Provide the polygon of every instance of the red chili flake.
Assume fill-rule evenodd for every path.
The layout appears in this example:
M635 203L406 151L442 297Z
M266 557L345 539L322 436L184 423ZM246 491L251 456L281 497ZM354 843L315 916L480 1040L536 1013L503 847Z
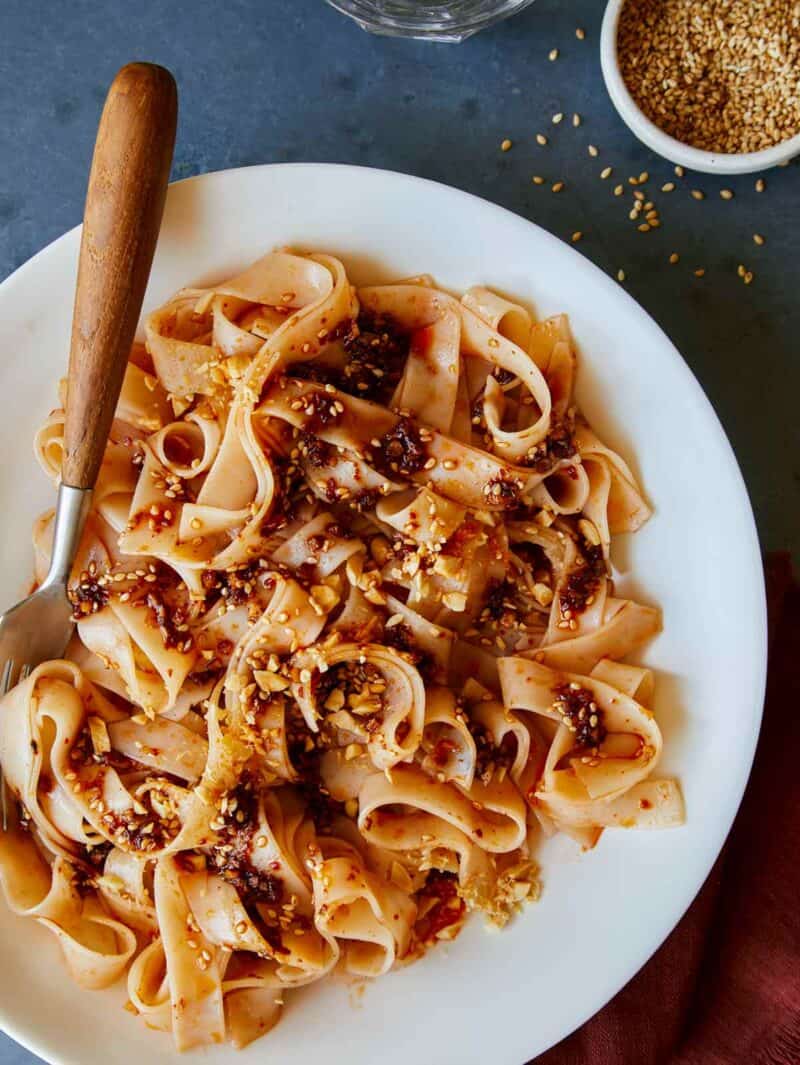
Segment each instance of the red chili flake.
M348 500L349 505L360 513L374 509L381 496L380 492L375 488L370 490L365 490L354 496Z
M521 487L518 481L502 472L489 480L484 487L484 494L489 504L502 506L507 509L511 509L517 506L520 500Z
M425 884L418 894L418 903L431 898L436 900L433 905L415 925L416 936L423 944L429 944L435 941L438 933L463 919L466 911L465 903L458 893L458 881L454 874L434 870L429 873Z
M606 564L601 545L587 545L584 551L584 559L572 571L559 591L560 610L562 615L570 618L586 609L589 599L596 594L601 582L606 576Z
M575 455L576 450L570 426L563 421L553 423L546 438L527 452L522 461L525 466L531 467L540 473L547 474L559 463ZM577 476L573 465L569 468Z
M301 452L313 468L319 468L331 464L332 452L329 445L314 434L302 431L299 438L299 446Z
M318 430L334 423L341 418L342 413L337 406L335 397L326 392L320 390L307 394L307 399L313 407L313 412L309 414L304 424L304 432L313 433Z
M375 458L375 466L388 475L398 473L404 476L410 476L420 471L424 466L428 458L427 449L419 434L418 428L409 417L401 417L393 428L381 437Z
M107 605L109 597L108 589L104 584L100 584L96 575L83 571L77 584L71 585L68 591L68 597L73 606L72 617L77 621L86 616L97 612Z
M562 683L553 689L556 699L554 704L568 728L575 734L578 745L582 747L598 747L607 735L603 720L604 716L603 711L596 705L594 693L590 690L573 683Z
M396 321L388 315L376 315L364 310L359 316L343 339L343 345L348 357L341 376L340 388L362 398L377 400L388 399L400 378L410 347L410 335L401 331Z
M385 628L382 640L385 646L391 647L408 655L419 673L428 682L433 682L433 678L436 671L436 662L431 654L421 649L417 643L410 627L404 621L393 626Z

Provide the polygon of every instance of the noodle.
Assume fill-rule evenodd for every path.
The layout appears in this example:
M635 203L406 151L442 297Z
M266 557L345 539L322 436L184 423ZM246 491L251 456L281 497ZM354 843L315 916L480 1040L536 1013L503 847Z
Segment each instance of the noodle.
M651 513L626 462L598 440L573 403L575 356L566 317L535 322L524 308L479 287L457 300L423 278L355 291L336 258L280 251L213 289L184 289L146 320L146 347L134 350L69 589L78 627L64 661L44 662L5 697L0 715L0 760L13 800L8 831L0 835L0 880L9 907L55 933L73 978L84 988L106 987L127 973L129 1003L149 1027L171 1032L179 1050L228 1039L242 1047L278 1023L286 991L320 979L337 967L357 976L377 976L457 933L471 910L500 926L539 892L534 833L564 832L591 847L606 828L680 825L684 808L677 784L653 776L663 742L651 709L654 681L650 671L619 661L660 630L658 610L615 595L609 560L611 536L639 528ZM56 481L63 451L63 411L55 410L35 439L40 465ZM48 564L52 514L35 525L37 574Z

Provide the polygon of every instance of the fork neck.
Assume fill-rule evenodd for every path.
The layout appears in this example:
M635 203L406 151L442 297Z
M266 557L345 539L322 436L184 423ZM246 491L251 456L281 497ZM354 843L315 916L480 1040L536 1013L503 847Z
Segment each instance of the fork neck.
M59 487L55 515L51 561L47 575L43 583L43 587L58 584L66 584L72 567L91 504L92 489L80 489L62 483Z

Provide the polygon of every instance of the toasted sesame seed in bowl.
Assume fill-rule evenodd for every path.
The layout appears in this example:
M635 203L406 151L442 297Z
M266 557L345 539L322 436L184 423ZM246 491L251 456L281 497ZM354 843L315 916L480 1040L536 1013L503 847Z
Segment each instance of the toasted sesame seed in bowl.
M641 142L671 161L701 172L727 174L756 172L783 163L800 153L800 21L796 0L608 0L601 35L601 61L606 87L621 117Z

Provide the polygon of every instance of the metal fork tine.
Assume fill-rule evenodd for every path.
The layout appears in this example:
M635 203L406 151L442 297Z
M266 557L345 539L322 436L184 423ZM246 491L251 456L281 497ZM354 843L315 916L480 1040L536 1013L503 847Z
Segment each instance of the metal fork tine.
M8 659L5 664L3 669L2 678L0 681L0 685L2 688L1 694L3 695L7 693L11 686L11 678L13 675L15 664L14 659Z
M0 678L0 695L4 695L9 691L12 686L12 679L14 674L15 664L14 659L7 659L3 668L2 678ZM2 815L2 828L5 833L8 829L7 791L4 776L0 766L0 807Z

